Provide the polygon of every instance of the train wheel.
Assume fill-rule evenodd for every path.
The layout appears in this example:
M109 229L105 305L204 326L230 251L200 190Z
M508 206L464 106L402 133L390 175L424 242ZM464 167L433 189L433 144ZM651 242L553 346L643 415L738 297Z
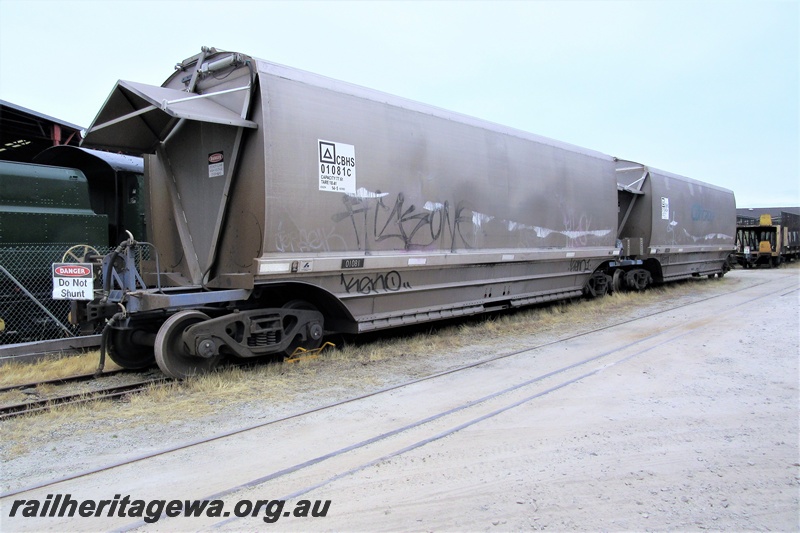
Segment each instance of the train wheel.
M155 357L153 347L137 344L132 341L132 336L135 330L129 329L118 329L110 328L108 333L107 344L107 353L110 359L119 366L126 369L139 369L151 366L155 361Z
M618 292L623 288L624 271L620 270L615 270L613 274L612 279L611 288L612 292Z
M322 343L323 333L322 325L314 323L307 327L304 339L302 334L297 334L284 352L285 357L292 357L299 348L306 351L314 350L320 347ZM316 307L306 301L300 300L294 300L287 303L282 307L285 309L293 309L300 310L317 311ZM288 329L285 324L284 328Z
M157 334L155 344L155 358L158 365L164 374L177 379L181 379L209 372L214 369L221 358L220 353L207 358L191 355L183 340L183 334L190 326L208 319L207 315L198 311L182 311L173 315L163 323Z

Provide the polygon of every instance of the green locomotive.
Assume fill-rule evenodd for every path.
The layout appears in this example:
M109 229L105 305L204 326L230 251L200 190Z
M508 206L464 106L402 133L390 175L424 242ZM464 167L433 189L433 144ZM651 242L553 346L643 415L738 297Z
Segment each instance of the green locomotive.
M90 261L93 255L104 253L129 231L141 239L145 238L144 207L142 203L143 165L139 158L60 145L44 151L31 163L0 161L0 344L38 340L75 334L74 328L68 325L69 302L51 300L52 279L51 268L52 263Z

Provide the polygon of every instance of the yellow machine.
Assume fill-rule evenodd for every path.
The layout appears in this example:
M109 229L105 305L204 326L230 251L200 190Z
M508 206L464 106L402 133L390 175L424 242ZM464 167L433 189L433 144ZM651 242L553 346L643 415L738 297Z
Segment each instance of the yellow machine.
M781 252L781 226L773 223L771 215L767 214L761 214L757 225L737 225L737 250L736 257L738 263L746 268L750 268L760 265L767 265L771 268L780 266L782 261Z

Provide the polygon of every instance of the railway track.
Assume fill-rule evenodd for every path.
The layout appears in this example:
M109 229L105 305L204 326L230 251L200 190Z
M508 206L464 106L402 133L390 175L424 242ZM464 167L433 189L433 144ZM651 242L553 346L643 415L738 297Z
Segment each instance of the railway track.
M0 496L6 499L26 492L55 491L57 485L70 481L71 485L106 474L121 476L129 469L162 468L187 453L193 456L220 457L219 449L231 438L271 441L268 436L291 435L298 425L314 425L314 419L335 417L350 404L397 396L402 415L386 423L376 423L365 438L350 438L350 442L338 435L314 445L298 458L293 447L287 452L278 451L273 459L274 471L253 477L252 469L227 469L224 477L239 480L221 491L218 487L201 499L220 499L250 488L270 484L272 493L294 498L388 459L432 442L600 373L609 368L690 334L710 319L700 320L689 311L703 301L673 307L662 311L540 345L522 349L355 397L180 445L162 449L123 461L35 485L15 489ZM491 383L514 383L506 387L470 391L472 396L449 401L434 413L429 411L411 412L402 398L421 394L418 389L447 391L448 383L458 376L474 371L483 366L482 372L507 370L505 378L486 380ZM524 377L518 365L528 369L533 365L523 359L543 349L569 351L568 345L585 342L584 336L606 334L608 348L586 357ZM669 326L660 325L646 334L637 334L635 340L618 332L648 320L659 325L659 316L684 316L676 324ZM786 294L786 286L766 294L744 298L731 309L782 293ZM177 493L183 497L204 490L202 486L197 488L182 487ZM491 364L505 359L503 366ZM224 527L230 518L216 525ZM142 522L123 527L139 527ZM726 293L708 299L735 294ZM755 289L751 286L736 292Z
M79 383L93 380L101 377L105 377L121 373L131 372L130 370L121 369L117 370L109 370L104 372L99 376L95 373L78 374L70 376L54 378L53 379L43 380L0 386L0 393L15 390L29 389L45 385L61 385L73 383Z
M164 383L169 381L164 377L137 381L132 383L114 385L102 388L59 395L6 405L0 405L0 420L6 419L25 414L32 414L47 411L57 406L81 404L104 399L117 399L127 395L145 391L154 384ZM45 384L79 383L95 379L95 375L91 374L51 380L30 384L34 386ZM18 389L26 386L8 386L2 390L9 390Z
M0 404L0 420L8 419L19 415L45 412L57 406L72 405L107 399L117 399L132 394L145 391L154 385L174 381L160 374L159 377L143 379L130 383L119 384L64 394L50 395L44 398L37 398L11 404ZM142 372L124 369L105 370L99 377L96 373L71 376L4 386L0 387L0 393L16 390L29 390L35 393L35 389L44 385L51 385L60 386L83 383L101 379L118 374L142 374ZM231 365L243 368L252 368L254 364L248 361ZM297 362L301 358L289 359L286 362ZM143 375L150 375L160 372L156 370ZM314 355L309 357L318 357Z
M151 386L172 381L157 370L143 372L125 369L105 370L99 377L96 373L76 375L45 380L8 385L0 387L0 393L8 392L16 390L29 390L36 394L36 388L46 385L63 386L97 381L114 375L123 374L150 376L158 373L158 377L149 377L132 382L112 385L69 393L52 395L42 398L35 398L11 404L0 404L0 420L12 418L19 415L45 412L58 406L78 404L107 399L117 399L132 394L148 390ZM244 368L249 368L253 366L250 361L235 365Z

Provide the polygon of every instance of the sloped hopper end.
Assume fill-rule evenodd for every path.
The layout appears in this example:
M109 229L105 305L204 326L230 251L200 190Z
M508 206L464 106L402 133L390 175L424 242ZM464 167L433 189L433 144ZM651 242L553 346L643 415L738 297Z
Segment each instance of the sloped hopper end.
M86 133L81 144L111 150L139 154L154 153L156 148L169 134L181 118L240 127L257 128L256 123L242 118L239 114L213 101L213 94L197 95L173 89L120 80L115 87Z

